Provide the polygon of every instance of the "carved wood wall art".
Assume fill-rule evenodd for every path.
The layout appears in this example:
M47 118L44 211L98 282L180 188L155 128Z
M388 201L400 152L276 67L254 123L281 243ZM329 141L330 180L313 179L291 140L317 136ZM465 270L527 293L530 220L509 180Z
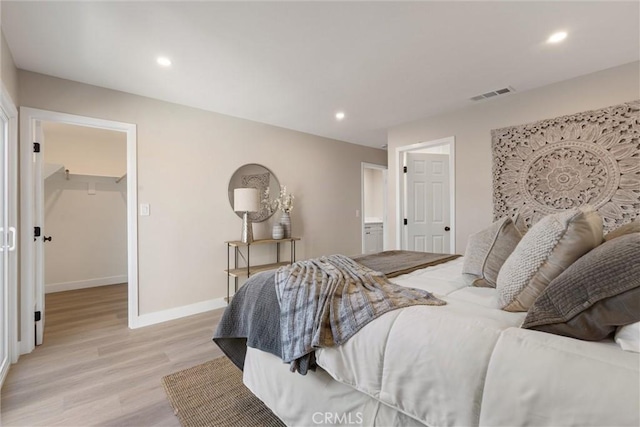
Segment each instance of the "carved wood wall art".
M534 123L492 130L494 219L518 214L518 222L520 227L529 227L545 215L566 209L588 204L594 207L603 217L605 233L640 216L640 99L632 102L606 108L541 121Z

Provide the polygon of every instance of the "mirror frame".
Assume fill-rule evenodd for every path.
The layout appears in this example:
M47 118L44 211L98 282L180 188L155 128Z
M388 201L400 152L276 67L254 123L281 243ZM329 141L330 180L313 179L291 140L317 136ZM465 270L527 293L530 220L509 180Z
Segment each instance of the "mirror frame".
M249 163L241 166L234 172L229 180L228 189L228 196L231 208L234 209L234 188L257 188L260 190L261 204L261 211L249 213L248 217L253 222L262 222L267 220L274 214L276 210L271 208L271 202L279 195L280 189L280 184L276 175L268 168L260 164L254 163ZM264 203L264 192L268 184L269 192L269 203ZM266 186L264 182L264 175L269 174ZM243 213L234 211L238 217L243 218Z

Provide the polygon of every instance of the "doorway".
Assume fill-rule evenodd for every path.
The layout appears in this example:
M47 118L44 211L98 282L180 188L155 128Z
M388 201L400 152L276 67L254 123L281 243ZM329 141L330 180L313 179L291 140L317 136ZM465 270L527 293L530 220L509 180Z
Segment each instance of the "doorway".
M21 219L26 231L21 234L22 258L21 268L22 280L21 353L28 353L42 342L45 322L45 270L46 260L45 243L50 246L55 238L46 228L45 211L59 205L62 198L70 195L65 189L82 189L85 196L91 198L91 203L97 204L97 195L108 188L117 193L119 185L127 188L115 197L125 197L126 205L125 221L126 225L126 271L128 303L128 326L134 329L138 317L137 222L136 125L23 107L21 111ZM52 130L63 128L75 125L81 132L118 132L125 142L126 152L125 172L104 173L104 170L94 173L82 169L86 163L67 156L68 161L45 159L47 148L47 134L52 135ZM56 282L57 290L71 289L75 286L99 285L101 280L114 279L111 275L88 283ZM51 191L46 188L45 181L47 177L53 183ZM76 166L68 167L64 164Z
M405 250L440 253L455 253L455 141L454 137L440 139L396 148L396 159L399 170L397 194L397 215L398 219L397 246Z
M387 244L386 234L387 212L387 167L385 166L363 162L361 168L361 216L362 220L361 224L362 236L362 253L374 253L383 251Z
M44 218L42 238L44 243L44 281L46 294L92 287L127 283L126 180L126 134L123 132L56 122L42 122L43 145L41 149L44 165Z

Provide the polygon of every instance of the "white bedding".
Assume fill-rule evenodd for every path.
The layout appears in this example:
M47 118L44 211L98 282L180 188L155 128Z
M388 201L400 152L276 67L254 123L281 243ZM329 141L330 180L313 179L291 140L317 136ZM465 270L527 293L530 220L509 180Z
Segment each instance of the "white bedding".
M289 371L289 365L283 363L281 359L269 353L248 347L245 361L243 377L244 384L274 412L287 426L312 426L317 425L346 426L412 426L425 427L423 424L385 405L373 398L335 380L319 367L316 371L310 371L304 376Z
M637 353L623 351L613 340L598 342L588 342L530 330L511 328L501 335L490 362L483 398L480 425L493 426L515 425L572 426L640 426L640 393L639 358Z
M448 303L444 306L414 306L390 312L372 322L342 346L318 350L316 354L319 365L338 381L351 386L429 425L478 425L486 370L494 347L502 331L523 322L524 314L505 312L494 308L493 289L468 287L460 274L461 260L454 261L393 279L398 284L430 290Z
M255 372L264 369L256 360L255 351L249 351L245 365L245 383L290 425L315 425L308 421L311 404L328 411L343 413L358 410L368 415L361 425L410 425L416 420L428 426L462 425L466 426L489 425L640 425L640 359L637 353L624 352L612 342L586 342L518 328L526 314L498 310L495 289L470 287L461 274L462 258L393 279L398 284L428 290L448 302L446 306L414 306L390 312L373 321L342 346L316 350L317 362L323 369L311 376L286 379L286 384L273 385L273 369L268 373ZM283 364L283 376L289 375Z

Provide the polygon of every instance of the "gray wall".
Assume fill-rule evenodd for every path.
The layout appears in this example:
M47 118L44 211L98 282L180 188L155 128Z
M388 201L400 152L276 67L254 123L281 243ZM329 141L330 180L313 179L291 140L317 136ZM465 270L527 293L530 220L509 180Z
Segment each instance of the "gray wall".
M464 253L469 235L492 223L492 173L491 130L614 105L640 98L640 63L635 62L536 89L480 102L468 108L431 117L391 128L388 133L388 155L389 171L388 182L389 198L388 206L390 242L395 246L398 223L396 216L396 187L398 172L396 161L396 148L421 142L429 141L451 136L455 136L456 182L456 253Z
M292 213L293 234L303 238L298 247L298 257L310 257L333 253L359 254L361 238L360 221L354 214L360 207L360 162L386 164L386 152L214 113L20 70L19 75L20 102L24 106L137 124L138 152L138 200L151 205L151 216L139 218L139 313L145 314L226 296L226 246L223 241L240 238L241 221L232 210L227 199L227 184L234 171L244 163L260 163L271 169L296 197L296 206ZM268 227L256 227L257 237L266 237L270 231Z

